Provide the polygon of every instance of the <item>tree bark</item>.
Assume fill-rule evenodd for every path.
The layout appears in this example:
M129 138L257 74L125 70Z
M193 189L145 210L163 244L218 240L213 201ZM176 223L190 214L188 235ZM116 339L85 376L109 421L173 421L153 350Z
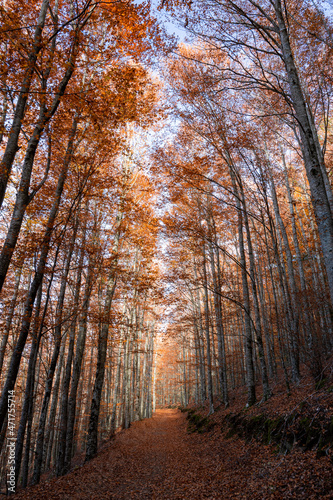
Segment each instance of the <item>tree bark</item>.
M100 407L102 391L104 380L107 345L109 329L109 320L112 301L116 286L116 276L118 256L118 252L120 237L120 232L119 225L122 218L121 212L117 217L117 231L115 236L115 240L113 248L113 252L116 256L115 262L113 262L110 271L107 284L106 296L104 305L103 318L103 322L99 334L96 372L90 414L90 418L88 430L87 444L85 461L91 460L97 454L98 436L98 427Z
M19 149L18 142L22 126L22 121L24 117L33 75L35 71L35 67L38 55L43 47L42 40L42 35L49 6L49 0L43 0L39 14L35 30L33 43L31 51L28 57L29 61L22 83L15 109L13 120L10 131L8 135L8 139L3 157L0 166L1 175L0 176L0 209L4 199L8 181L16 154Z
M279 28L279 34L281 42L283 57L288 79L293 107L294 108L303 147L303 154L306 172L311 192L313 206L324 258L331 298L331 302L333 305L333 219L322 171L324 167L322 158L318 157L318 151L320 148L319 141L315 129L310 122L306 102L295 63L288 32L282 8L281 0L274 0L274 6Z
M29 332L33 308L38 289L43 279L46 264L50 246L51 238L62 195L63 190L70 162L72 158L73 150L73 145L78 121L74 118L71 134L67 148L66 154L63 167L59 176L54 201L48 219L41 247L40 257L35 275L30 287L29 292L24 307L24 313L19 337L13 352L3 392L0 403L0 430L2 426L8 407L7 403L8 391L14 389L22 355Z
M92 289L94 268L90 260L87 275L83 300L83 305L79 323L79 329L76 347L75 360L74 360L70 395L68 403L68 418L66 438L66 446L63 473L66 474L69 470L71 465L75 418L77 401L76 401L79 382L80 380L81 369L85 346L86 340L88 313L90 300Z
M209 403L210 407L209 411L209 415L214 413L213 394L213 388L211 366L211 354L210 337L209 316L210 318L209 309L208 284L207 278L206 261L205 243L203 242L202 250L203 256L203 262L202 266L203 272L204 301L205 321L206 348L207 363L208 395Z

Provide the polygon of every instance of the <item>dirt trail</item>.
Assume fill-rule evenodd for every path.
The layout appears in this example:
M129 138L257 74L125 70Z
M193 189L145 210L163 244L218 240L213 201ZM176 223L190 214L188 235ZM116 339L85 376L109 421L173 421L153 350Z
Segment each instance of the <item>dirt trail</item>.
M213 414L217 420L213 430L202 434L187 434L186 414L176 410L158 410L153 418L134 423L129 430L118 433L114 440L104 446L95 459L64 476L21 491L11 498L25 500L104 500L108 499L173 500L183 499L190 500L234 500L238 499L253 500L312 500L333 498L333 489L331 473L331 463L329 457L316 459L314 451L305 453L296 450L292 453L283 456L274 454L272 448L255 441L248 443L234 436L227 440L223 434L223 426L218 425L218 414Z
M200 447L199 435L191 436L186 433L187 422L184 415L177 410L158 410L153 418L132 424L131 428L118 434L112 442L93 460L79 469L73 471L66 476L18 493L14 498L19 499L83 499L174 499L225 498L220 494L216 495L216 490L212 491L209 481L210 472L216 473L216 455Z

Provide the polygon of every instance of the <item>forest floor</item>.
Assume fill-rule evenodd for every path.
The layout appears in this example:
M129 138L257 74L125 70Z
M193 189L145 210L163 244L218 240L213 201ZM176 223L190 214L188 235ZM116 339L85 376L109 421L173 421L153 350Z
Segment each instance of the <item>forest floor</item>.
M289 499L333 499L332 464L330 456L317 457L316 450L304 451L295 447L287 454L276 453L276 447L251 439L249 443L235 435L227 437L228 431L225 421L226 410L221 406L211 419L212 425L204 433L189 432L187 413L174 409L158 409L153 418L133 423L129 429L117 433L114 439L103 446L97 457L88 463L76 468L64 477L52 479L17 493L13 498L26 500L125 499L184 499L188 500L211 499L221 500L242 499ZM332 399L330 393L323 391L322 396L324 406L329 410ZM292 409L297 395L286 400ZM274 396L267 404L274 408ZM318 405L318 397L313 403ZM207 413L204 407L200 412ZM303 398L306 391L303 387ZM253 410L258 412L260 407Z

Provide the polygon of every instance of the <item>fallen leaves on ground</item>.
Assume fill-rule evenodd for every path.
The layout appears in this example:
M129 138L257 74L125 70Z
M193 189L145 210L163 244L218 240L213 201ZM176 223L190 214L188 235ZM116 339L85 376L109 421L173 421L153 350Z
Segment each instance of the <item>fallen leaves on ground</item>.
M290 454L282 456L273 453L273 448L254 441L248 443L236 437L226 440L224 430L217 425L209 432L201 434L187 434L186 414L174 409L159 409L152 419L134 423L129 430L120 432L93 460L63 477L51 480L20 492L13 498L26 500L127 499L194 499L228 500L233 499L329 499L333 497L332 464L328 456L317 459L314 451L304 453L299 450L293 450Z

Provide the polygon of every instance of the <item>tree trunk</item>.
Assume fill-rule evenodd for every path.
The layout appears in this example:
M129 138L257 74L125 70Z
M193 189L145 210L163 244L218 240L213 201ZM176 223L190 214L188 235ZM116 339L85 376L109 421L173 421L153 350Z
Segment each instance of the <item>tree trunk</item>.
M299 332L299 314L297 298L297 288L293 265L293 259L286 230L281 216L272 173L270 171L270 178L272 198L276 219L281 232L286 256L288 273L290 291L292 310L292 319L291 344L292 348L290 353L292 366L292 377L294 382L298 383L300 379L299 366L298 342Z
M16 105L11 129L9 133L5 151L0 166L1 173L0 180L0 209L4 199L8 181L16 154L19 149L18 145L19 137L21 130L30 88L33 75L35 71L35 67L38 55L43 47L42 40L42 33L44 28L46 16L49 8L49 0L43 0L39 14L35 30L33 43L31 51L28 57L29 62L24 76Z
M73 152L73 144L77 126L77 120L74 119L70 138L68 144L63 166L59 176L54 201L48 219L41 247L40 256L36 272L27 297L24 308L24 313L19 338L14 349L0 403L0 429L1 429L7 410L7 401L8 391L14 389L22 355L26 342L29 331L34 303L38 289L43 279L46 264L50 246L51 238L61 199L62 194L69 166Z
M68 418L66 440L66 446L63 472L64 474L68 472L70 468L72 457L72 451L74 431L76 408L76 400L84 352L86 340L88 314L90 298L92 289L94 268L90 260L87 275L83 300L83 305L79 323L79 329L76 347L75 360L74 360L70 395L68 403Z
M17 192L15 204L12 217L0 257L0 290L1 292L12 257L20 232L26 209L33 197L29 193L32 171L35 157L41 136L48 122L55 113L60 103L61 98L65 92L66 88L73 73L78 40L75 40L71 53L65 74L56 94L50 110L46 111L45 106L41 107L39 118L28 144L22 168L21 178L19 188ZM67 169L72 155L74 138L77 126L77 118L74 119L64 162L64 167L59 177L56 196L59 203L63 186L67 173ZM49 231L46 231L45 239L48 233L52 233L53 225L51 221L53 211L56 215L58 207L54 203L48 224Z
M78 260L78 268L74 292L73 309L73 317L70 328L69 339L69 343L62 390L61 400L59 434L59 443L57 455L56 472L57 476L64 474L64 466L66 447L67 426L68 412L68 395L70 383L72 363L74 352L74 344L78 310L79 306L80 292L82 277L83 263L85 247L86 233L86 228L84 228L79 259Z
M204 300L205 322L206 347L207 363L208 390L208 396L210 408L209 411L209 415L214 413L213 394L212 374L211 369L211 354L210 337L209 316L210 318L209 309L208 284L207 277L206 264L206 260L205 243L203 243L202 251L203 253L203 266L202 264L203 273Z
M33 475L32 484L37 484L39 483L42 470L42 466L44 446L44 438L47 415L55 371L57 364L61 346L62 338L62 315L69 270L73 252L76 233L74 229L73 235L68 252L66 260L65 268L61 283L57 306L56 321L54 336L54 348L52 357L46 380L44 396L40 417L36 443L36 450Z
M108 279L103 315L103 322L99 334L97 360L97 365L90 414L90 418L88 432L86 453L85 462L91 459L97 454L98 436L98 426L102 389L104 381L105 367L107 349L107 345L109 329L109 320L112 301L116 286L116 269L118 257L112 265ZM120 234L119 226L122 216L120 213L117 218L118 228L115 237L115 242L113 248L113 254L117 255L119 246Z
M21 277L23 266L22 262L22 266L16 274L15 281L15 285L13 295L9 307L7 318L0 349L0 375L1 375L6 348L9 334L11 327L15 309L16 305L19 288Z
M17 436L15 451L15 479L17 484L20 472L23 448L26 426L28 419L32 416L35 378L35 370L41 335L42 327L39 329L39 320L42 296L42 284L41 284L38 291L35 311L34 326L32 332L32 342L29 359L25 389L24 401L22 408L19 427L17 432ZM28 444L30 444L28 440L27 437Z
M281 42L284 63L288 77L289 84L293 107L295 111L301 138L305 167L311 192L313 206L324 258L331 298L331 302L333 305L333 219L322 171L325 167L322 158L318 157L320 149L319 141L314 127L310 122L310 117L307 111L307 106L294 60L287 28L283 13L281 0L274 0L274 6L279 28L279 34Z

